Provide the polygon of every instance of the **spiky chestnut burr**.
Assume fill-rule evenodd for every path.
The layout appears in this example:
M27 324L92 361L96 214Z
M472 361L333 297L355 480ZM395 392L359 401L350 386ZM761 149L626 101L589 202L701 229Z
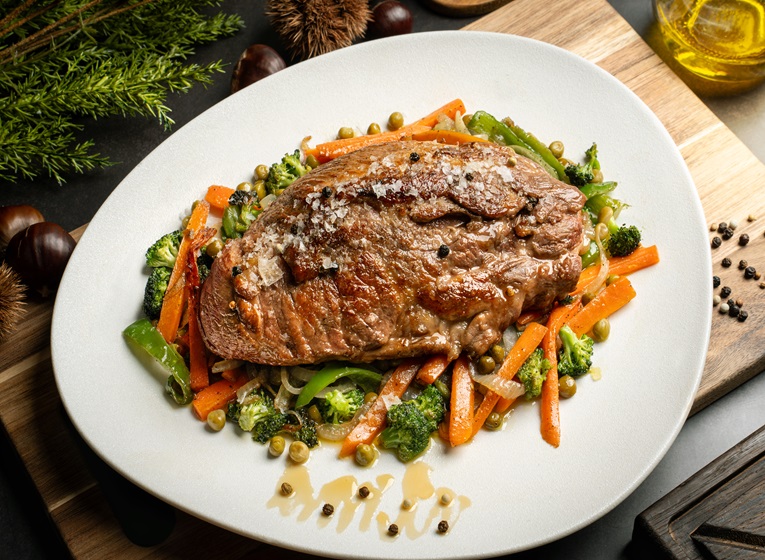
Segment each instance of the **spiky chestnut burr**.
M277 33L285 43L291 54L298 59L310 58L343 47L349 46L364 35L371 13L367 0L267 0L266 15L270 18L272 25Z
M0 342L14 331L18 322L24 314L25 308L24 286L18 274L5 263L0 263Z

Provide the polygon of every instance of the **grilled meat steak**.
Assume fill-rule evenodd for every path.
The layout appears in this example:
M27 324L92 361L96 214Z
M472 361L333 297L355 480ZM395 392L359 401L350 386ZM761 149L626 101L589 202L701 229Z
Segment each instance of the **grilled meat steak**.
M442 353L455 357L465 350L473 357L484 353L524 309L548 307L573 289L582 270L578 251L583 239L583 194L576 188L552 178L542 168L505 147L485 142L455 146L424 142L403 141L367 147L323 165L292 184L252 225L242 238L229 242L216 260L202 290L200 312L203 335L211 351L220 356L273 365L297 365L334 360L367 361Z

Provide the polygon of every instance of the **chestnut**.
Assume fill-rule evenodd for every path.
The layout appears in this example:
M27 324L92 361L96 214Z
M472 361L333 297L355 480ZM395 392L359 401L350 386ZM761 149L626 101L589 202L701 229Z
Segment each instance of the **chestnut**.
M35 208L29 205L11 205L0 207L0 255L4 251L13 236L20 231L33 224L44 221L43 215Z
M409 9L403 4L396 0L384 0L373 8L372 15L372 19L367 28L367 34L370 39L380 38L385 37L410 33L412 30L412 15Z
M241 89L270 75L286 68L286 63L278 53L272 48L266 45L260 44L253 44L246 49L240 57L233 71L231 83L231 93L235 93Z
M6 255L6 261L19 275L27 286L39 293L42 297L47 297L56 290L76 243L70 234L59 225L51 222L39 222L28 227L14 235L8 245Z

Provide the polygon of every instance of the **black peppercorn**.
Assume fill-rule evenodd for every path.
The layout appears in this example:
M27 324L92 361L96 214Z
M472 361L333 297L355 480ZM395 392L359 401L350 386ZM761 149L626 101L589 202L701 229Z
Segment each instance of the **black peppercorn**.
M726 286L725 286L721 288L720 294L722 298L726 298L730 296L731 292L732 291L730 287Z
M739 244L740 246L744 246L748 244L749 240L749 238L748 234L744 233L739 238Z
M444 258L449 255L450 251L450 249L446 244L442 244L439 248L437 253L439 258Z
M370 489L366 486L361 486L358 491L359 497L366 499L370 494Z
M721 238L717 236L714 236L711 242L711 247L713 248L717 248L721 246L722 242Z
M233 277L237 276L242 273L242 271L241 267L237 265L232 268L232 275Z
M327 516L331 516L334 512L334 506L328 503L325 503L322 508L322 511L323 515Z
M738 306L734 305L730 305L728 314L732 317L736 317L738 316L740 312L740 308Z
M448 521L444 520L441 520L438 524L437 529L439 533L443 534L449 531L449 526Z
M741 259L738 265L739 270L744 270L748 265L748 261Z
M468 181L472 181L474 177L472 173L469 172L465 174L465 179Z
M714 277L713 275L713 288L718 288L721 282L721 281L720 277L715 275Z
M722 239L724 240L728 240L732 238L734 234L734 230L730 228L726 228L722 233Z
M324 186L321 192L321 193L324 198L329 198L332 194L332 189L328 186Z
M721 222L720 224L719 222L717 229L718 233L722 233L728 228L728 224L725 222Z
M756 269L752 266L747 266L744 272L744 276L746 279L750 279L754 277L756 273Z
M730 306L738 305L736 301L732 298L729 298L726 303Z
M410 161L412 162L416 162L420 160L420 157L418 153L414 152L412 152L409 157Z
M741 310L738 315L738 317L737 317L739 322L744 322L748 317L748 312L744 310Z
M399 531L399 526L394 523L395 524L391 524L388 528L388 532L392 535L397 535Z
M732 263L731 259L726 257L722 260L721 265L726 268L730 267Z

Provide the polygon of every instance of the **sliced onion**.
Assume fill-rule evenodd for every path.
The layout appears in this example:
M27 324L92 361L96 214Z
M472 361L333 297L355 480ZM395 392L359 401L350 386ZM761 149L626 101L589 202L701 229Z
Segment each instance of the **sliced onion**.
M502 343L506 352L508 352L515 344L518 338L518 331L514 326L510 326L503 332Z
M302 388L296 387L290 383L289 378L289 370L285 367L281 368L280 378L282 386L288 391L293 394L298 395L302 390Z
M224 371L235 369L245 364L245 361L241 360L229 359L216 362L212 365L211 370L214 373L220 373Z
M386 394L381 397L384 404L385 404L386 410L389 410L392 406L402 403L401 398L393 394Z
M469 130L465 124L463 118L464 115L458 111L455 116L454 125L456 131L462 133L467 134L471 134Z
M317 370L310 369L300 366L295 366L290 369L290 375L296 379L303 382L308 382L316 374Z
M507 399L514 399L525 394L525 390L522 384L515 381L506 379L495 374L489 374L485 375L477 375L473 376L473 380L477 383L487 388L496 393L501 397Z
M348 435L356 424L357 422L349 421L344 423L338 424L328 423L330 422L319 424L316 428L317 434L320 438L331 441L341 441Z
M368 402L364 402L359 408L352 419L344 423L338 424L324 423L317 426L317 435L321 438L331 441L339 441L345 438L356 425L372 405L372 401Z
M267 194L264 198L260 200L260 205L263 210L265 210L272 203L276 200L276 195L272 194Z
M605 283L609 272L609 262L600 238L596 233L594 240L599 248L600 266L598 274L582 291L582 295L586 294L593 297L597 294Z
M237 402L240 404L244 404L247 397L251 392L260 388L263 380L262 377L256 377L247 382L247 383L238 389L236 394Z
M284 385L281 385L274 400L274 407L281 412L288 411L290 407L289 404L291 397L290 392L286 389Z

